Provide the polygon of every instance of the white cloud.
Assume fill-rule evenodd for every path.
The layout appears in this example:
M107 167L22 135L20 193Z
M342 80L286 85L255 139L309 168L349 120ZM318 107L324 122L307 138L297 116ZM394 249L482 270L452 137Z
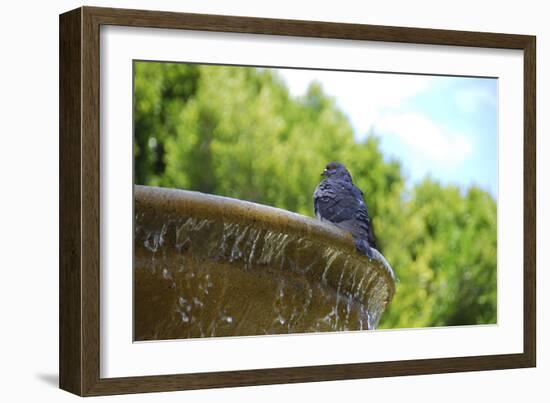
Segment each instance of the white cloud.
M337 104L346 114L349 118L358 138L363 138L387 108L399 108L407 99L428 89L432 83L432 78L428 76L392 74L306 70L280 69L279 73L286 82L292 95L299 96L304 95L312 81L320 82L325 92L336 99Z
M494 106L496 102L496 94L486 88L474 87L464 88L457 91L454 99L457 106L460 110L466 113L473 113L477 111L481 108L487 105Z
M469 137L463 134L455 133L436 123L424 116L416 113L406 112L408 113L394 113L384 115L380 120L376 122L375 129L376 133L385 136L393 136L412 152L416 159L424 159L436 164L441 167L448 168L456 167L463 163L471 154L473 150L473 146Z

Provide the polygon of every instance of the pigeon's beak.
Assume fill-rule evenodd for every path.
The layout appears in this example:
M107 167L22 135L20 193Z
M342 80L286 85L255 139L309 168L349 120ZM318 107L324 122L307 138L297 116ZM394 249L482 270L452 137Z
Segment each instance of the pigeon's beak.
M324 170L321 174L322 177L327 177L328 172L327 169L324 169Z

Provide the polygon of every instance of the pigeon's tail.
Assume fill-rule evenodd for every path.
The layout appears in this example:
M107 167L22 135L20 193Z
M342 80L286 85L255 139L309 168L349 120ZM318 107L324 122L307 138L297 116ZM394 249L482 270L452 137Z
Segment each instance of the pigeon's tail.
M355 242L356 249L360 252L367 256L370 260L374 257L374 253L371 247L368 243L367 240L359 238L354 238Z

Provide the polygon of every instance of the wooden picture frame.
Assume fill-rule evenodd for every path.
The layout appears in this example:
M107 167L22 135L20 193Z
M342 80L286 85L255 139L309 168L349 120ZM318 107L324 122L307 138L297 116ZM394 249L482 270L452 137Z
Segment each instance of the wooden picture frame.
M84 7L60 15L60 345L60 388L82 396L100 395L319 381L531 367L536 366L536 272L536 117L536 42L534 36L348 24L134 10ZM510 354L298 367L116 378L100 378L99 256L100 234L99 110L100 29L102 25L160 28L342 39L523 50L524 70L524 151L524 214L523 277L524 315L523 354Z

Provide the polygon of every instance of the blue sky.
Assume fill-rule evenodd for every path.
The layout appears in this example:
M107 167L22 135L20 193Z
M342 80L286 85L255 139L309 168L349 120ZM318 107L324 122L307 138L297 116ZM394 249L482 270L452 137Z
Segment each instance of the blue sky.
M405 175L414 183L429 175L445 184L455 184L463 188L476 185L488 191L496 198L497 190L497 89L497 79L390 74L278 69L278 73L283 77L292 95L301 97L313 81L319 82L327 94L335 99L337 104L350 120L357 140L364 140L371 132L380 137L382 151L388 157L395 157L401 161Z

